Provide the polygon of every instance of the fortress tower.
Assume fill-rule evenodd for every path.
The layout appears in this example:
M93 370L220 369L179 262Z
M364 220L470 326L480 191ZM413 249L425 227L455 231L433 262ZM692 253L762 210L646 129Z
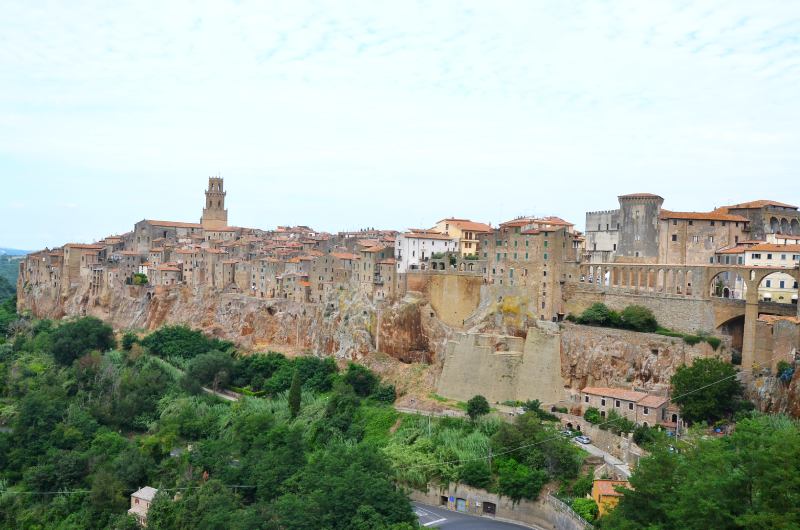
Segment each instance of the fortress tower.
M208 189L205 193L206 197L205 205L201 219L201 223L204 229L222 228L227 226L227 211L225 208L225 197L226 193L223 189L223 179L219 177L209 177Z
M616 255L616 261L623 262L655 263L659 255L659 217L664 199L660 196L648 193L637 193L618 196L620 207L619 219L620 223L619 240Z

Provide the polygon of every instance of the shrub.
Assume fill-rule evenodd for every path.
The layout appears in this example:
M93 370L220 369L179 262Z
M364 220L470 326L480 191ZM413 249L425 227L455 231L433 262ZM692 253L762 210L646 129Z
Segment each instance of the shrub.
M474 420L483 415L487 414L490 410L489 404L485 397L481 395L476 395L467 402L467 408L466 412L471 419Z
M464 464L459 472L459 481L473 487L486 489L491 483L492 478L490 468L484 460L474 460Z
M350 363L347 370L343 376L343 380L352 387L356 394L362 397L366 397L372 394L379 382L378 377L369 369L361 365L354 363Z
M183 380L183 386L188 390L195 392L199 391L201 386L210 385L215 391L219 388L224 388L229 383L231 375L233 371L233 360L228 353L216 351L211 351L197 356L190 361Z
M133 344L137 343L138 339L134 333L130 332L127 332L122 335L121 345L124 351L130 351Z
M602 418L598 409L594 407L590 407L585 411L584 415L584 419L589 422L593 424L598 424L602 422Z
M603 303L595 303L588 308L578 317L577 321L579 324L612 327L617 327L620 322L620 315L611 310Z
M623 310L620 316L623 327L636 331L643 332L654 332L659 327L656 319L651 310L645 307L637 305L630 305Z
M165 326L145 337L141 342L153 354L167 358L174 356L188 359L213 350L222 351L231 351L233 346L230 342L208 337L201 332L182 325L175 326Z
M598 506L593 499L579 498L574 498L571 503L571 508L580 516L587 521L591 522L595 520L599 512Z
M390 385L379 385L372 395L373 398L377 401L386 403L391 404L395 402L396 398L396 390L394 385L388 384Z
M51 351L56 361L63 365L69 365L77 358L82 356L92 350L98 350L103 351L114 348L116 344L111 326L94 317L85 317L61 325L53 331L51 336L53 341Z
M133 277L132 278L132 284L135 285L146 285L148 282L148 278L146 274L140 273L134 273Z
M618 413L614 410L611 410L608 415L605 423L601 428L607 429L616 434L633 432L635 428L635 424L634 423Z

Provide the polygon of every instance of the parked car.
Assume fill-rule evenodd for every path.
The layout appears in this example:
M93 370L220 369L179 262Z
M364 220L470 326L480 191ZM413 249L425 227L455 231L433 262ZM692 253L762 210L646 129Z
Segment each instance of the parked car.
M582 444L591 444L591 440L588 436L582 435L574 438L576 441Z
M560 433L561 434L566 437L572 437L573 434L571 430L567 429L563 429L565 430L561 430Z

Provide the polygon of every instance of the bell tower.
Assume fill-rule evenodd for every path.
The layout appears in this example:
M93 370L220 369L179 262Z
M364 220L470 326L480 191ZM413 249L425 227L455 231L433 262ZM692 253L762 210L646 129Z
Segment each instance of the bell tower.
M201 223L204 229L222 228L227 226L227 211L225 208L225 197L226 193L223 188L223 179L220 177L209 177L208 188L205 193L206 199L201 219Z

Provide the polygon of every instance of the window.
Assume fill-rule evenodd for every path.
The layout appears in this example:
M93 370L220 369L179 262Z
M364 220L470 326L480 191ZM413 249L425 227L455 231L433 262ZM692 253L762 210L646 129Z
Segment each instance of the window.
M709 238L708 238L710 243L713 243L714 241L714 236L709 236Z
M544 253L543 259L546 260L548 259L548 254L546 253Z
M785 281L783 280L782 279L779 283L779 287L783 289L784 287L785 289Z
M759 253L752 253L751 256L752 259L761 259L761 254Z
M616 400L615 403L615 407L618 408L619 408L621 404L620 401L621 400Z
M727 222L726 221L722 221L721 224L722 226L726 226L727 224Z
M693 221L691 220L689 220L688 223L689 226L692 226L693 225Z
M673 223L672 221L673 226L676 226L677 224L677 219L673 219Z
M785 254L781 254L781 260L784 261L787 259L787 255Z
M715 226L715 221L711 220L713 221L710 221L710 226Z
M648 407L644 407L643 414L645 415L649 415L649 409Z
M601 229L601 225L602 224L598 223L597 230L600 231Z
M543 245L546 249L548 246L548 241L546 240L544 240L544 243Z
M585 399L585 403L589 403L589 396L585 396L584 399Z
M766 287L771 287L771 280L766 280Z
M693 240L692 238L693 243L698 243L699 241L699 236L693 236Z
M629 410L633 410L634 409L634 405L631 401L628 405Z
M671 236L671 240L674 242L678 241L677 240L677 234L674 234Z
M770 253L767 254L767 259L770 260L772 259L772 254Z

